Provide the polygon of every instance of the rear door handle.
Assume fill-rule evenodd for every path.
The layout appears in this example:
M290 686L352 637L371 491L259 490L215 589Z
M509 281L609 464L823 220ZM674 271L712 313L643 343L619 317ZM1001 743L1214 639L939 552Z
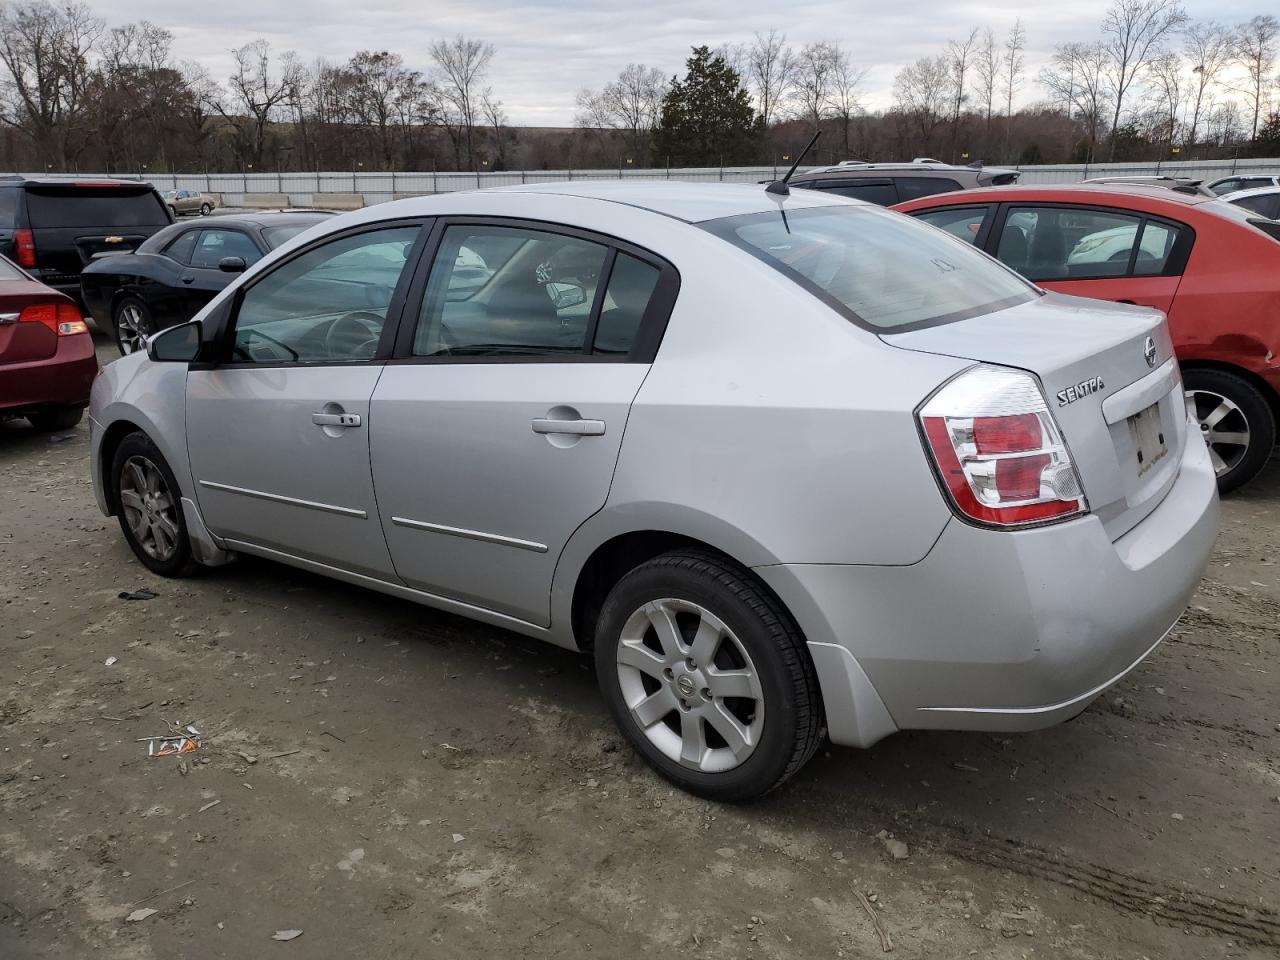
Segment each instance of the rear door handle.
M605 434L606 425L604 421L587 419L565 420L542 418L536 418L532 420L532 431L541 434L562 434L580 436L600 436Z
M185 284L190 284L194 282L195 278L193 275L189 275L181 277L181 282Z
M317 425L326 426L351 427L360 427L362 423L361 416L357 414L341 413L322 413L318 412L312 414L312 422Z

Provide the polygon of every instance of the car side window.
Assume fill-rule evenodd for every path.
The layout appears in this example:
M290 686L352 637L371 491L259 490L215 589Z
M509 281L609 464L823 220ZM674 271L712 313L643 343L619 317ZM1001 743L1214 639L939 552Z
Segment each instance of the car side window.
M916 218L941 229L960 239L975 245L990 211L991 207L950 207L913 213Z
M1158 275L1164 274L1180 234L1180 230L1173 225L1149 220L1143 226L1138 245L1137 255L1134 260L1133 275L1137 276Z
M1280 193L1274 194L1263 194L1249 197L1245 197L1233 202L1237 205L1261 215L1269 219L1280 219Z
M1128 214L1077 208L1024 206L1010 208L998 245L997 257L1008 266L1034 281L1111 278L1127 275L1143 217Z
M941 177L894 177L900 200L905 201L921 197L957 191L962 189L961 184L953 179Z
M819 182L814 186L835 194L876 204L882 206L889 206L898 202L898 196L892 182L884 181L859 182L855 181L838 181L829 186Z
M397 287L418 234L418 226L399 226L377 229L329 241L277 266L244 291L234 323L233 362L278 364L304 362L355 362L373 358Z
M430 273L412 352L421 357L503 356L550 357L583 352L608 251L605 245L567 235L532 229L481 225L451 225L445 230Z
M183 233L168 244L162 252L166 256L184 265L190 265L199 232L195 230L190 230Z
M605 292L592 349L593 354L624 355L630 353L650 301L657 287L660 275L658 268L631 255L619 252L616 257Z
M221 229L208 229L201 231L199 240L192 255L191 265L198 268L217 269L220 261L228 257L238 257L243 259L247 266L254 263L263 256L251 238L240 231Z

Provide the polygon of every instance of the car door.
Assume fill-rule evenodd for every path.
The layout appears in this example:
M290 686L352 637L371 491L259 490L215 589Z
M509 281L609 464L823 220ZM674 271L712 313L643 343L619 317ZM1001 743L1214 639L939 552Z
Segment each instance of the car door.
M210 529L238 548L269 555L282 553L380 579L395 579L378 518L369 461L369 401L392 345L412 263L420 253L421 223L401 221L363 226L318 241L277 264L239 290L220 329L212 331L215 363L193 365L187 380L187 434L190 461L202 514Z
M240 229L221 227L209 227L201 230L190 258L189 267L180 278L185 291L188 318L194 315L210 301L215 294L225 288L236 276L236 272L227 272L220 269L221 260L238 256L248 267L257 262L264 254L255 239Z
M1172 304L1194 237L1189 227L1136 211L1065 204L1012 204L1005 206L999 230L993 230L986 249L996 257L1042 287L1077 296L1151 306L1167 312Z
M371 452L382 525L397 572L410 587L541 625L548 624L551 580L560 551L574 530L605 503L632 402L647 372L679 285L674 268L652 254L562 227L453 219L437 224L433 258L412 326L406 316L396 354L375 390L371 411Z
M180 279L190 271L190 262L198 237L198 229L186 229L179 232L155 255L140 254L134 255L139 268L135 292L144 299L151 312L157 329L166 327L189 320L193 314L190 307L186 285Z

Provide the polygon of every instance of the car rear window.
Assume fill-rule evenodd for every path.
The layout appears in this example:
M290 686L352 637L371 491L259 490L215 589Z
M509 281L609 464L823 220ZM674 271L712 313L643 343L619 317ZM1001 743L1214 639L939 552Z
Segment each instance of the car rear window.
M862 325L875 329L902 329L954 321L988 313L1034 299L1038 294L1028 282L964 243L900 215L867 206L851 205L754 214L706 222L705 228L762 260Z
M262 232L269 249L275 249L305 230L320 222L324 218L317 218L313 221L299 222L265 228Z
M111 228L167 225L170 221L162 201L151 191L141 192L124 188L103 187L52 190L29 190L27 199L28 215L33 228Z
M23 280L28 279L27 275L5 258L0 257L0 281L6 281Z
M11 188L0 188L0 227L13 227L16 223L18 190Z

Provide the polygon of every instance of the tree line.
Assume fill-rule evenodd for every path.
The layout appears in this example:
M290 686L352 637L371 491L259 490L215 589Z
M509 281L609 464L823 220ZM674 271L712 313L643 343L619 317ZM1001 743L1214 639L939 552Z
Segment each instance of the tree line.
M343 61L304 59L258 38L232 51L233 72L216 80L200 65L175 59L171 32L147 21L110 27L82 0L25 0L0 4L0 169L121 172L327 170L475 170L784 164L817 129L825 132L812 162L928 156L959 162L1083 162L1280 154L1280 21L1264 14L1237 25L1190 21L1178 0L1112 0L1091 41L1060 43L1035 77L1027 74L1028 29L1020 19L997 29L977 25L936 53L900 67L886 97L867 89L868 68L832 39L794 46L780 30L760 31L747 43L693 46L681 75L670 76L652 65L628 64L604 87L580 91L572 129L513 128L488 78L497 51L490 42L460 35L431 43L419 67L392 51L362 50Z

